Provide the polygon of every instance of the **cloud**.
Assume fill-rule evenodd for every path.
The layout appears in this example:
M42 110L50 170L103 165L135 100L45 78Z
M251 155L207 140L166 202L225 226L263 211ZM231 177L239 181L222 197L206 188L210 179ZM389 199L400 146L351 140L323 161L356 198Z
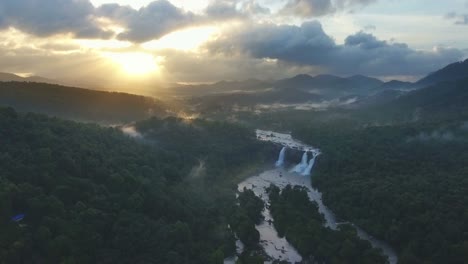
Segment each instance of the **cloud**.
M99 23L99 18L109 19L123 27L124 31L117 35L117 39L140 43L159 38L171 32L188 27L236 18L246 18L253 12L268 12L268 10L262 7L252 0L241 1L231 0L214 1L208 6L203 14L195 14L175 6L167 0L156 0L137 10L131 7L117 4L104 4L97 8L92 5L89 0L0 0L0 30L12 27L35 36L46 37L58 34L66 34L70 33L76 38L84 38L107 39L115 36L114 32L103 29Z
M381 48L385 47L388 43L385 41L378 40L376 37L371 34L365 33L361 31L353 35L348 36L345 40L345 45L347 46L351 46L358 47L361 49L367 50Z
M334 12L335 10L330 0L291 0L287 2L287 3L280 12L281 14L290 15L295 15L301 17L313 17L322 16Z
M373 31L377 29L377 27L375 25L369 24L365 26L364 25L364 30L367 31Z
M351 9L355 7L364 6L377 1L375 0L311 0L288 0L285 5L280 11L279 13L285 15L302 17L305 18L322 16L333 13L337 11Z
M195 14L176 7L166 0L160 0L152 2L146 6L136 10L128 6L123 6L116 4L106 4L99 7L97 13L101 16L109 18L124 26L127 29L116 37L121 40L127 40L135 42L143 42L159 38L171 32L191 25L198 19Z
M0 3L0 28L4 29L9 27L13 27L22 30L22 31L36 36L45 37L62 33L71 33L80 38L108 38L112 36L112 33L101 29L96 22L93 14L94 8L92 4L87 0L2 0Z
M218 1L213 1L205 8L204 13L205 18L209 20L225 20L233 18L247 18L250 16L260 14L270 14L270 10L267 8L262 6L255 0L216 0Z
M163 74L168 82L212 82L222 80L243 80L253 78L268 80L274 80L282 78L287 78L304 72L317 74L324 72L319 68L314 66L304 65L293 65L281 61L256 58L244 55L232 56L227 56L223 54L211 54L203 52L199 54L184 51L166 50L157 54L166 58L163 65L164 70Z
M106 4L99 7L96 12L99 16L109 18L114 21L125 27L125 31L119 34L117 38L121 40L126 40L139 43L161 38L163 36L171 32L188 27L236 19L246 19L251 15L269 13L269 10L261 6L252 0L239 1L237 0L229 0L213 1L204 9L202 14L196 14L184 10L175 6L166 0L158 0L152 2L148 5L137 10L130 7L117 4Z
M243 16L236 7L237 1L233 0L223 0L219 1L214 1L209 4L206 8L205 10L205 14L209 17L218 19L223 18L234 18Z
M380 40L371 34L360 32L347 37L344 44L339 45L329 36L325 33L320 23L316 21L304 23L300 26L267 24L247 25L225 33L218 39L207 44L207 48L214 54L227 54L231 56L237 56L242 53L255 58L277 59L290 64L315 66L328 69L328 71L337 74L357 74L362 73L375 76L401 75L401 76L425 74L454 61L460 60L464 55L462 51L450 48L438 47L428 52L413 50L403 43L397 43Z
M247 0L249 1L244 1L242 7L243 12L249 14L270 14L271 12L272 11L268 8L262 6L254 0Z
M289 62L293 62L301 64L316 64L311 62L320 62L325 60L328 53L332 52L336 47L334 40L324 33L320 22L307 22L300 27L288 25L282 25L268 24L254 25L231 30L225 34L222 38L208 44L209 49L215 53L219 53L236 54L240 53L247 54L255 58L263 58L278 59ZM317 50L322 52L313 52Z
M454 20L454 24L459 25L468 25L468 14L459 14L455 12L449 12L443 17L446 19L450 20Z

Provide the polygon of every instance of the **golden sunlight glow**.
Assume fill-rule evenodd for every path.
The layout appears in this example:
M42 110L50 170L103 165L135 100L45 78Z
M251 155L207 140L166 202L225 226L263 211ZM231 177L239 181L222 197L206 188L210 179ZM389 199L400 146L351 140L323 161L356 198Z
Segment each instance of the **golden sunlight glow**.
M132 46L132 43L127 41L111 40L100 40L94 39L96 40L88 39L76 39L75 42L76 43L82 47L92 49L117 49L128 48Z
M177 116L182 119L187 120L193 120L199 118L200 118L200 114L195 113L189 114L184 112L181 112L177 113Z
M117 53L118 52L104 52L103 55L119 66L123 72L129 75L144 75L152 73L156 73L158 70L158 61L150 54L145 53L141 52L129 52L125 53L121 52Z
M201 45L209 40L219 31L218 28L211 26L207 26L201 27L190 28L174 32L167 35L158 40L150 41L142 44L143 48L154 50L161 49L173 49L185 51L192 51L198 49Z

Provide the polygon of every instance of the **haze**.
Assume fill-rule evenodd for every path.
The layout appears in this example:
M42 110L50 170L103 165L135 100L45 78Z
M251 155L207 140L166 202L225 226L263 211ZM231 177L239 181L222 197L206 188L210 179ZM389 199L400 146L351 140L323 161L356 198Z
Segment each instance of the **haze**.
M255 78L267 80L289 77L302 73L314 75L326 73L342 76L361 74L386 80L395 79L412 81L449 63L466 58L468 37L468 3L460 0L440 1L408 1L338 0L275 0L174 1L159 0L155 1L59 0L5 0L0 3L0 57L0 71L25 75L37 75L81 86L123 90L138 93L142 89L152 93L171 83L194 83ZM140 89L131 90L136 83Z

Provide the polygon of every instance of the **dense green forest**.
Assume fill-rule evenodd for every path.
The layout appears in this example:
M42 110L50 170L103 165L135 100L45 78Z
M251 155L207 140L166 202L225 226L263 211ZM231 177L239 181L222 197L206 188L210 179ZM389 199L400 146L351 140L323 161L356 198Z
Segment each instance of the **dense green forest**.
M338 216L364 227L367 231L388 242L396 248L400 256L399 263L465 263L468 259L468 162L468 123L457 121L440 121L438 122L362 127L345 123L311 124L296 127L294 135L303 140L320 148L324 152L318 159L312 178L313 185L319 188L323 193L324 201Z
M235 120L243 125L205 119L157 118L144 119L153 114L165 115L166 107L158 101L141 96L103 92L45 84L8 82L0 84L0 103L17 107L21 112L32 111L78 120L111 123L132 122L145 139L131 139L116 128L108 128L31 114L18 113L10 108L0 108L0 248L0 263L222 263L223 257L234 255L236 235L246 247L238 263L262 263L267 259L259 244L260 236L254 225L262 221L263 201L247 189L236 198L236 185L242 178L262 169L263 164L272 164L279 150L277 146L256 141L253 127L293 132L294 137L321 149L312 177L313 185L323 192L324 201L340 218L355 223L377 237L388 242L398 251L399 263L466 263L468 259L468 118L466 78L452 82L440 83L402 95L385 103L364 105L358 108L332 108L325 111L295 110L254 112L255 107L232 112L209 112L208 117L218 120ZM354 228L344 225L336 232L322 226L323 220L314 203L309 202L304 190L288 187L282 192L272 187L270 191L271 209L279 234L285 236L304 257L327 263L383 263L382 257L365 242L357 238ZM19 214L26 214L21 222L11 218Z
M236 207L235 212L230 218L230 225L239 239L244 244L244 249L242 253L239 257L238 264L257 264L264 263L265 255L259 244L260 240L260 235L258 231L255 227L255 225L260 224L263 219L262 212L264 208L264 202L251 190L244 189L243 192L240 192L238 198L239 203Z
M143 134L145 138L149 139L158 147L174 151L179 151L178 155L182 158L184 163L196 163L203 164L206 170L212 178L209 180L216 180L217 177L227 174L232 174L242 169L243 165L252 164L252 161L263 161L276 158L277 147L257 141L256 136L252 129L238 125L234 125L224 122L209 121L202 119L182 119L173 117L169 117L164 119L153 118L142 121L136 123L137 130ZM239 182L231 182L236 185Z
M285 236L289 242L293 245L304 258L313 263L346 263L367 264L387 263L386 258L382 256L380 250L373 249L369 242L358 238L356 230L351 225L340 225L337 231L324 227L325 219L319 212L317 203L309 200L307 193L307 189L303 187L288 185L282 190L272 184L268 189L269 198L271 202L270 211L274 220L274 225L280 236Z
M180 124L180 129L185 131L179 133L176 127L171 127L170 139L159 135L161 144L138 144L115 128L103 128L96 125L75 123L33 114L19 114L10 108L0 108L0 182L0 263L212 263L222 263L222 258L235 253L235 240L233 232L228 226L236 212L235 186L226 183L233 174L213 175L227 171L224 164L207 161L206 177L190 177L192 169L198 165L190 155L189 146L174 144L182 140L186 129L193 129ZM218 127L222 131L235 131L237 138L232 145L229 141L216 145L219 153L226 152L242 158L247 146L250 154L239 160L232 159L232 166L245 167L262 162L263 145L256 142L254 133L226 123L206 123L203 131L193 131L193 136L208 133L208 126ZM11 220L16 214L26 214L21 222ZM202 137L206 145L211 146L210 137ZM183 122L170 119L161 123ZM217 182L208 179L227 179Z
M110 124L119 123L125 123L144 119L154 115L165 116L169 106L160 101L153 98L123 93L99 91L43 83L23 82L0 82L0 105L9 106L14 108L18 111L25 112L35 112L63 118L81 121L90 121Z

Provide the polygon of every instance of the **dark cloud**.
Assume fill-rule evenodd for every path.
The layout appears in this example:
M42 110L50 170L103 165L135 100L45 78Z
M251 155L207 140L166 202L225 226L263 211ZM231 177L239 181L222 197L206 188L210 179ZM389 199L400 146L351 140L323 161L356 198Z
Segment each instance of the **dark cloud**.
M73 33L76 37L85 38L108 38L112 36L112 32L107 32L99 28L93 17L94 7L88 0L2 0L0 3L0 27L5 28L10 27L14 27L24 32L43 37L61 33Z
M386 41L382 41L377 39L376 37L371 34L368 34L361 31L353 35L348 36L345 40L345 45L352 47L350 46L358 47L361 49L367 50L371 49L382 48L386 46L387 45Z
M122 6L118 4L106 4L99 7L96 12L100 16L109 18L124 26L127 29L116 37L122 40L128 40L134 42L143 42L159 38L173 31L187 27L203 24L234 19L248 18L252 13L266 13L270 11L262 7L252 0L248 1L229 0L213 1L205 8L204 13L198 15L184 10L175 6L166 0L159 0L151 2L148 6L136 10L128 6Z
M280 10L280 14L287 15L303 17L314 17L323 16L341 10L349 9L360 6L364 6L377 1L375 0L288 0L284 7Z
M197 17L192 13L176 7L166 0L158 0L151 3L145 7L136 10L128 6L123 6L116 4L107 4L98 8L97 13L101 16L110 18L126 27L127 30L118 35L118 39L125 40L129 40L135 42L142 42L157 39L173 31L190 25L196 21Z
M236 0L224 0L220 1L214 1L209 4L205 9L205 13L208 17L216 19L225 18L232 18L239 17L243 16L241 12L238 10L236 6L237 2Z
M279 13L287 15L293 15L303 17L313 17L322 16L334 12L335 10L330 0L290 0Z
M405 44L383 41L370 34L359 32L348 37L343 45L336 44L333 39L324 32L319 22L307 22L299 26L288 26L271 24L253 25L229 32L217 40L208 44L208 49L215 54L228 54L235 57L241 54L246 54L254 58L262 58L277 59L290 64L315 66L325 68L330 72L338 74L355 74L362 73L377 76L402 75L419 75L427 73L454 61L460 60L464 54L461 50L439 47L429 52L416 51L410 48Z
M324 56L336 49L335 43L323 30L320 23L316 22L306 22L301 27L286 25L280 25L268 24L256 25L245 29L243 28L237 31L233 31L227 35L209 44L209 49L215 53L242 54L248 54L255 58L268 58L277 59L304 64L309 64L309 62L321 61L326 59ZM319 50L323 52L313 52Z
M137 10L131 7L117 4L105 4L97 8L92 5L89 0L0 0L0 29L13 27L21 31L41 37L62 33L71 33L77 38L88 38L107 39L114 36L114 32L103 30L97 22L97 18L108 18L124 27L124 31L117 35L117 39L139 43L157 39L171 32L188 27L233 19L246 19L252 15L269 13L269 10L261 6L254 0L228 0L212 1L202 14L195 14L175 6L167 0L156 0Z

